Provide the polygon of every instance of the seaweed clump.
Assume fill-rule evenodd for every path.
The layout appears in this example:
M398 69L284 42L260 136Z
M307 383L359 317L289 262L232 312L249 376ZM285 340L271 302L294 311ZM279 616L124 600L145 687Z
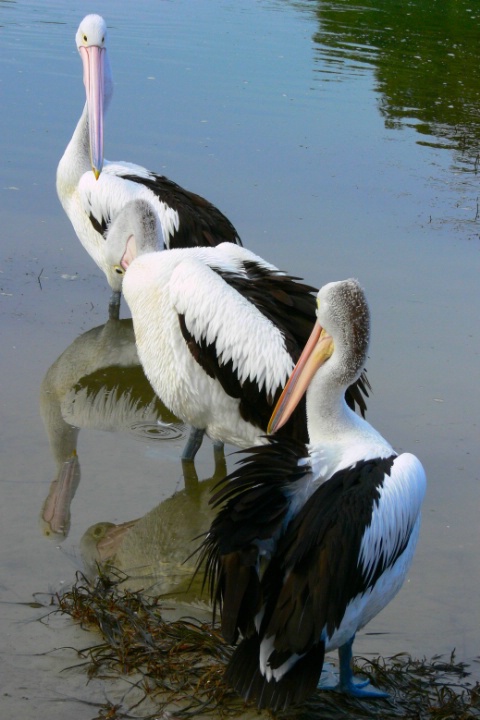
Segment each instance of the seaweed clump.
M128 703L128 693L121 704L105 703L96 717L114 720L122 718L163 718L187 719L205 715L211 717L255 717L259 714L253 706L244 704L223 682L223 672L232 650L210 623L202 623L192 617L169 621L161 617L166 605L161 598L152 598L117 586L126 578L109 570L109 576L102 572L93 582L80 573L72 588L53 599L59 611L68 615L86 630L100 632L102 642L76 652L80 660L74 667L83 668L89 678L100 678L105 681L128 677L130 687L137 691L134 703ZM361 700L333 692L317 692L302 706L277 714L282 720L338 720L342 718L392 720L403 718L414 720L480 720L480 684L469 683L467 665L456 661L453 652L448 662L439 657L417 660L404 653L388 658L365 659L355 658L355 672L370 678L373 684L387 691L391 697L380 700Z
M238 710L244 705L222 682L222 675L230 650L215 629L192 618L164 621L159 598L144 597L143 592L117 588L126 578L119 573L113 575L111 568L108 575L102 572L92 583L81 573L77 573L77 580L71 589L55 596L54 601L59 611L68 615L84 629L99 631L102 637L101 643L76 651L80 661L74 667L84 669L88 678L118 679L119 675L136 676L131 685L141 692L141 700L135 702L135 707L128 707L128 714L118 706L106 705L97 718L159 718L164 711L166 717L171 717L169 711L174 708L174 718L191 718L214 711L223 706ZM130 714L146 699L155 702L155 712L151 714Z

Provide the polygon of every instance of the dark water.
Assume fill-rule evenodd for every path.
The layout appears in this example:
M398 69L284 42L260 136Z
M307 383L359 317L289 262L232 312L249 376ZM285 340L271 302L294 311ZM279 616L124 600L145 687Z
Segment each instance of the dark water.
M478 85L480 13L475 2L268 2L203 1L121 4L108 0L91 7L79 2L0 2L0 79L3 99L0 120L1 229L0 310L2 322L0 564L2 705L12 715L85 717L84 697L104 700L104 686L74 673L59 675L73 658L52 648L89 642L60 618L32 623L31 596L67 587L84 564L82 539L92 525L119 524L142 518L129 545L150 561L152 526L184 482L179 458L185 432L151 394L137 365L130 324L106 325L108 293L105 280L78 243L55 194L55 169L84 103L80 61L73 42L78 23L87 11L101 12L108 20L115 93L106 123L106 156L141 163L208 197L232 219L248 248L315 285L354 275L363 283L372 308L373 338L368 369L374 389L368 419L399 449L415 452L425 465L429 481L421 538L409 579L399 595L358 640L356 651L364 655L405 651L419 657L455 651L477 673L480 642L479 483L479 240L478 179L479 118ZM54 532L42 516L60 465L69 459L77 488L63 532ZM196 464L201 480L213 474L212 447L206 442Z

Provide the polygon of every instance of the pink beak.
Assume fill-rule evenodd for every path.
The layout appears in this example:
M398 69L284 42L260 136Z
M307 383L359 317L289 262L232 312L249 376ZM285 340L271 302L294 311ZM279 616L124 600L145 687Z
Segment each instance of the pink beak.
M88 113L90 154L91 167L97 180L103 168L103 127L104 105L104 57L105 49L97 46L80 46L79 50L83 64L83 76L86 94Z
M331 355L333 351L333 341L331 337L320 325L317 321L302 353L277 403L270 419L267 431L270 434L274 433L286 423L306 391L317 370Z

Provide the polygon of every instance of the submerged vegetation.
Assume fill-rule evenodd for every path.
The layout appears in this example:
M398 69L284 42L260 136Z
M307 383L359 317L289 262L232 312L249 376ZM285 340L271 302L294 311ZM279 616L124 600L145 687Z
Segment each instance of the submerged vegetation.
M231 649L212 626L192 618L170 621L164 619L163 612L168 603L158 598L152 598L118 587L125 578L119 574L102 574L91 582L80 573L73 588L53 598L59 612L65 613L87 630L99 632L102 638L100 643L76 651L78 661L72 667L84 670L88 679L101 678L106 681L127 677L130 691L126 693L121 703L107 703L99 709L97 718L144 718L169 718L177 720L202 716L215 717L254 717L260 715L254 707L245 705L223 682L222 677ZM360 700L332 692L318 692L302 707L279 713L277 717L286 719L312 720L316 718L324 720L375 718L386 720L401 718L420 720L467 720L480 717L480 684L469 684L467 666L456 661L453 652L448 661L438 657L428 660L416 660L405 654L371 660L355 659L357 673L368 676L375 685L387 690L391 696L385 700Z

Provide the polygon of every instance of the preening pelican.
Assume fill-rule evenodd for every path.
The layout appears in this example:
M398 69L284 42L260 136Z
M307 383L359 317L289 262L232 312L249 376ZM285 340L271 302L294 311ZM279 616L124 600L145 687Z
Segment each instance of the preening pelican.
M212 248L194 248L149 252L159 247L162 232L156 215L145 201L134 201L124 208L112 224L107 239L110 272L124 273L123 292L131 311L139 356L145 372L160 399L178 417L214 440L244 447L263 442L271 412L310 332L315 316L315 297L313 288L282 272L245 248L228 243ZM300 407L282 433L307 441L307 434L304 407ZM364 413L368 382L363 375L347 392L349 402L357 405ZM202 437L197 437L184 451L183 459L193 459Z
M158 215L166 248L213 246L223 242L241 243L238 233L230 221L213 205L204 198L185 189L165 177L128 162L109 162L103 159L103 117L112 97L113 83L107 48L107 25L100 15L87 15L81 22L76 34L76 44L83 62L83 76L86 93L86 103L79 121L57 169L57 192L62 205L70 220L81 243L99 267L106 273L104 237L112 220L128 201L138 198L148 199ZM121 277L113 277L110 317L119 319Z
M223 482L211 502L220 509L201 548L201 562L206 562L206 579L215 605L221 607L223 635L228 642L236 642L240 632L243 637L227 667L225 678L245 699L255 701L258 706L278 710L305 700L318 686L326 651L339 649L339 684L334 688L359 697L385 695L364 683L354 683L351 667L352 645L356 632L365 625L399 592L410 566L419 533L421 507L426 487L425 473L417 457L408 453L398 454L374 428L348 408L344 400L345 388L358 379L367 355L370 319L365 294L354 279L325 285L318 294L317 323L272 416L268 430L277 432L306 391L309 445L272 437L269 444L254 449Z

